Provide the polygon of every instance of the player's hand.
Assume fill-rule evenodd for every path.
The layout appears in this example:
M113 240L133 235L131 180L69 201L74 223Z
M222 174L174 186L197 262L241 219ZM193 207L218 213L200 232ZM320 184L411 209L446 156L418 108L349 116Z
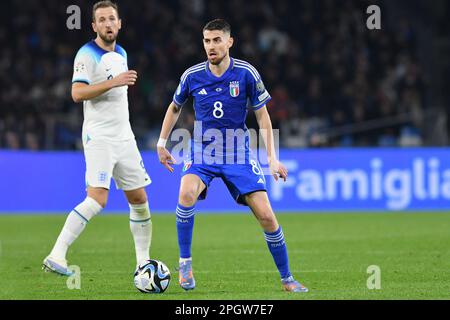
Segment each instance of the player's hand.
M171 164L176 164L176 160L175 160L167 149L163 147L157 147L157 151L160 163L165 167L172 173L174 170Z
M286 180L288 175L288 171L284 165L280 161L273 159L275 160L269 161L269 164L271 173L276 181L278 181L279 178L282 178L285 182Z
M129 70L127 71L122 73L110 80L113 81L113 87L130 86L134 85L137 79L137 72L134 70Z

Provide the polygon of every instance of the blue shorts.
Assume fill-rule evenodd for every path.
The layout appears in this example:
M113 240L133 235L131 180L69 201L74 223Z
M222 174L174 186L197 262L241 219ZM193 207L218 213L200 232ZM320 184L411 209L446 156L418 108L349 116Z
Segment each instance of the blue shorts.
M244 199L246 195L259 191L263 191L267 192L265 177L258 162L255 160L251 160L251 163L245 164L213 164L209 165L186 162L183 168L181 175L193 174L197 176L202 180L206 187L206 189L199 195L199 200L204 200L207 194L207 190L212 180L217 177L221 178L226 185L230 193L237 203L243 205L247 205Z

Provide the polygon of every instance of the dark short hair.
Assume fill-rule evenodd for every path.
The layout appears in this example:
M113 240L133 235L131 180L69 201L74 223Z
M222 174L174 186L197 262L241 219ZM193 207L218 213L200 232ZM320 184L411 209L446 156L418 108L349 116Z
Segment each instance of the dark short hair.
M105 0L104 1L100 1L94 4L92 12L92 21L95 21L95 13L97 9L102 8L106 8L111 7L116 10L118 17L119 15L119 11L118 6L117 4L112 2L113 1Z
M215 19L211 21L210 21L204 26L203 31L207 30L211 31L218 30L225 32L223 33L227 33L231 34L231 27L229 23L223 19Z

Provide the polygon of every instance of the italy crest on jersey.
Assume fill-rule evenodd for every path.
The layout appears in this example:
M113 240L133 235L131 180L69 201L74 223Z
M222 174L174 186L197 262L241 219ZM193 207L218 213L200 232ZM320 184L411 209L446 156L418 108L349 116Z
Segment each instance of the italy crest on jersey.
M239 81L233 81L231 82L230 83L230 94L232 97L236 97L239 96Z

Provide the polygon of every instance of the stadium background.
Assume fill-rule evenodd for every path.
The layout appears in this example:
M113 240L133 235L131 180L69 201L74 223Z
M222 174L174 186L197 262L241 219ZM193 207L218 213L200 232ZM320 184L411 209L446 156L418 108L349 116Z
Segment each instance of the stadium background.
M289 211L366 209L371 210L448 209L450 196L450 168L447 160L449 101L445 85L450 79L448 32L450 28L446 18L450 7L446 1L247 1L179 1L118 1L123 27L118 40L128 52L130 67L140 73L137 85L129 89L131 123L153 183L148 189L153 210L173 211L179 180L178 172L171 175L159 165L154 150L163 117L181 75L186 68L205 59L201 39L201 30L205 22L216 17L224 17L231 23L235 40L231 55L251 62L260 72L273 97L268 106L275 127L280 129L281 158L291 166L291 181L283 186L270 182L270 193L275 208ZM0 51L0 174L2 199L0 211L65 212L84 196L84 166L81 141L82 107L71 100L70 91L74 55L80 46L94 37L90 26L92 1L9 1L3 4L10 9L1 12ZM226 191L220 183L214 182L209 200L199 205L206 210L243 210L221 194ZM366 8L372 4L380 5L382 14L382 30L368 30ZM73 3L82 9L81 30L68 30L66 8ZM107 210L121 211L127 208L123 198L113 187ZM178 126L191 128L193 123L192 107L186 106ZM250 113L247 126L256 127L255 117ZM380 188L376 187L378 172Z
M0 299L112 299L175 300L202 299L228 301L238 299L284 300L299 299L448 299L450 290L449 247L450 172L448 142L449 96L447 86L450 80L450 3L446 0L375 0L181 1L119 1L124 26L118 40L128 52L130 66L139 72L138 84L129 90L131 122L153 183L147 188L151 211L171 214L153 214L152 257L165 262L172 272L173 280L165 294L153 296L140 294L133 285L131 275L134 268L134 246L130 231L125 197L112 186L107 209L121 214L101 214L92 221L70 250L68 260L82 269L81 290L68 290L66 279L41 272L40 266L59 233L69 211L84 198L84 163L80 140L83 106L71 102L70 91L74 56L79 47L94 37L90 26L92 1L5 0L0 14ZM178 249L174 210L176 206L180 166L171 175L158 163L154 149L162 118L181 74L187 67L204 59L200 32L205 22L215 17L225 17L232 25L236 42L231 55L250 61L258 69L273 97L269 109L275 128L280 128L281 158L291 170L287 183L269 183L269 194L286 238L293 274L311 290L307 295L290 295L281 291L278 277L259 226L246 208L235 205L220 181L213 182L207 201L197 204L193 248L197 289L187 294L177 284ZM382 13L382 31L366 29L366 7L378 3ZM68 30L66 8L74 3L82 9L81 30ZM381 290L371 288L369 267L379 267L381 272ZM186 105L178 127L192 127L192 108ZM255 127L255 117L250 113L247 126ZM158 301L157 310L171 312L171 308L161 308ZM408 210L407 214L392 212Z

